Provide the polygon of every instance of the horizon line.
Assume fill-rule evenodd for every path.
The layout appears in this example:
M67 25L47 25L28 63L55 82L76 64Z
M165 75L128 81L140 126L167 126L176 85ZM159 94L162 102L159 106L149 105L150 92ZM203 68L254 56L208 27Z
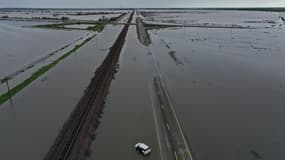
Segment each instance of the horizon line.
M258 6L254 7L96 7L98 8L92 7L0 7L0 9L285 9L285 6L279 7L261 7Z

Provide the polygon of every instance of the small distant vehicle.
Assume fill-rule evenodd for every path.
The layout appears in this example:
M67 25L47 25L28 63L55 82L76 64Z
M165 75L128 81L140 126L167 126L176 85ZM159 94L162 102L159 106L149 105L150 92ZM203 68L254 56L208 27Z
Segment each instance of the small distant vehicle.
M151 152L151 150L149 146L143 143L139 142L140 143L135 144L135 146L134 146L136 150L136 152L141 153L139 154L145 155L145 156L150 154Z

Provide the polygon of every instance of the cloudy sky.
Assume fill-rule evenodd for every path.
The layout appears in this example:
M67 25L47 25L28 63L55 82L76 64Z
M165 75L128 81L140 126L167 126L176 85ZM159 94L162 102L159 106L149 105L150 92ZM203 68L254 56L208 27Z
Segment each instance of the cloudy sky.
M285 0L0 0L0 8L11 7L31 7L54 8L83 8L81 7L88 8L110 8L125 7L123 8L130 7L144 7L151 8L155 7L160 8L160 7L164 8L171 7L183 7L187 8L196 7L285 7Z

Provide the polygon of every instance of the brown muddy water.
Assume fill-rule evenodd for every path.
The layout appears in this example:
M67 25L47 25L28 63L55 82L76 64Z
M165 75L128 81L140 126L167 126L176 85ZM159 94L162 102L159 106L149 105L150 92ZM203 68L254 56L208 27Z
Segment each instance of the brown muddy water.
M158 63L176 108L177 113L186 134L191 141L191 146L193 150L194 159L203 160L211 159L230 160L228 159L236 160L269 159L280 160L284 159L285 153L283 150L285 143L284 112L285 114L285 74L284 70L285 66L285 49L284 45L285 41L285 29L283 27L279 28L244 30L234 29L201 29L197 28L169 29L150 31L151 38L153 43L150 48Z
M25 159L34 160L43 159L45 155L54 141L63 124L68 117L70 113L76 105L83 93L85 87L89 84L90 80L94 75L94 72L101 63L108 52L109 47L113 44L118 34L122 28L122 26L108 26L105 30L79 50L63 61L53 69L37 80L13 97L13 105L7 102L0 106L0 138L0 159L11 160Z

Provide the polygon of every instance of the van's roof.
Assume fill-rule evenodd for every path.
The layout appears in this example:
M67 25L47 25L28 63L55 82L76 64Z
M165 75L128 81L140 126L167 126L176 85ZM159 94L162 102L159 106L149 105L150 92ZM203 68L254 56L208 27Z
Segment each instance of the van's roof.
M138 146L145 150L149 148L150 147L145 144L143 143L138 143Z

